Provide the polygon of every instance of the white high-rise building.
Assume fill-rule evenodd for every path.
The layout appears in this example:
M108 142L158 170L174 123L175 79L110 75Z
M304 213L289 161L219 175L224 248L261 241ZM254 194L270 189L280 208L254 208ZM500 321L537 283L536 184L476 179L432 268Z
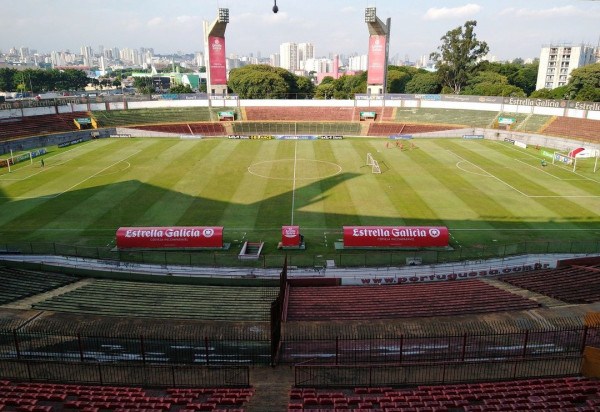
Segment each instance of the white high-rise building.
M536 85L536 90L543 89L552 89L567 85L570 75L573 70L586 65L595 63L595 49L591 46L582 44L578 46L566 45L549 45L542 47Z
M304 65L304 71L308 73L313 72L317 74L322 73L327 73L331 71L333 65L331 59L319 58L310 58L312 59L307 59Z
M312 43L299 43L297 47L298 59L298 68L301 70L306 70L305 65L306 61L315 57L314 46Z
M280 54L278 53L274 53L276 54L271 54L269 58L270 65L274 67L281 67L280 60Z
M366 71L368 66L368 57L365 53L364 55L354 56L349 57L348 62L348 69L352 71Z
M298 60L298 45L295 43L284 43L280 45L280 63L279 67L281 67L289 71L294 72L299 69Z

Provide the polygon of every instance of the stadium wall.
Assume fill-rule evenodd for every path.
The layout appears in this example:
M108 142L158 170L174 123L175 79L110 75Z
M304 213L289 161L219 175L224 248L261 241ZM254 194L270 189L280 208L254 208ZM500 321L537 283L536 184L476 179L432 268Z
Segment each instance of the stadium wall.
M593 103L537 99L524 99L476 96L416 95L396 95L397 99L320 100L313 99L283 100L264 99L248 100L210 98L212 99L187 98L155 100L152 96L141 96L131 100L111 100L99 101L83 98L72 98L67 102L52 100L42 105L37 102L23 103L19 109L17 102L0 104L0 119L82 111L96 111L134 109L197 107L229 107L233 106L250 107L353 107L362 108L393 107L473 110L500 112L506 112L552 116L561 116L585 119L600 120L600 103Z
M93 139L92 134L96 134L95 137L99 138L108 137L111 135L115 134L115 128L109 128L107 129L89 130L60 133L25 138L8 141L0 143L0 155L9 154L11 150L15 152L32 150L34 149L56 145L79 139L86 141Z

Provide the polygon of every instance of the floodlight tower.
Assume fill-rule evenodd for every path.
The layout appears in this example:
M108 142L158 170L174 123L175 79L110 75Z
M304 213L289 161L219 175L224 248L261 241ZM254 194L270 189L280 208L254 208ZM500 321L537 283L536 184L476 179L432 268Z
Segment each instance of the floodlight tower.
M386 93L387 81L387 67L389 51L389 42L391 19L390 17L384 24L377 16L375 7L369 7L365 9L365 21L367 24L369 32L368 72L367 85L367 94L372 95L383 95Z
M207 71L207 91L209 95L227 95L227 74L226 61L225 38L225 32L229 19L229 9L225 8L218 8L218 18L211 23L204 21L204 40Z

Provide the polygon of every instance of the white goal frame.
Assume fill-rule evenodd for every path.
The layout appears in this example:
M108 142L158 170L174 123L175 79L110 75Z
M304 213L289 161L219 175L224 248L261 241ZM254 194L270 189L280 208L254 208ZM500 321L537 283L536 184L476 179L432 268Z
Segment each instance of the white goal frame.
M367 153L367 158L366 162L367 166L371 166L371 172L374 174L381 174L381 170L378 161L374 159L371 153Z
M558 164L571 165L573 166L572 171L574 173L577 167L577 158L575 157L569 156L559 152L555 152L553 153L552 164L554 165Z

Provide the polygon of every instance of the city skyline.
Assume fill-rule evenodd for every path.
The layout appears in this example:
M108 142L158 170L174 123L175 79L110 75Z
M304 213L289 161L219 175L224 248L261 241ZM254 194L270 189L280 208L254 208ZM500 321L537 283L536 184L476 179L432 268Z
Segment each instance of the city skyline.
M475 2L448 0L442 2L427 0L414 4L394 0L347 1L335 0L324 2L309 0L301 2L279 0L279 14L271 13L272 0L214 0L193 2L181 0L166 2L147 0L142 8L131 0L80 1L56 0L49 2L38 0L23 0L11 5L10 12L0 13L0 51L6 52L11 48L27 47L42 53L65 50L76 52L84 45L96 49L101 45L108 47L153 48L156 54L203 52L202 21L215 19L218 7L230 8L230 22L227 29L227 54L267 56L278 52L281 42L314 43L316 57L342 54L367 53L368 32L364 20L364 8L377 6L377 14L381 19L391 18L390 56L396 55L414 61L435 51L441 43L440 38L449 30L462 25L466 20L477 20L476 35L490 46L490 54L501 60L537 58L544 44L557 43L597 45L599 40L600 2L591 0L529 0L525 5L515 0L500 2L482 0Z

